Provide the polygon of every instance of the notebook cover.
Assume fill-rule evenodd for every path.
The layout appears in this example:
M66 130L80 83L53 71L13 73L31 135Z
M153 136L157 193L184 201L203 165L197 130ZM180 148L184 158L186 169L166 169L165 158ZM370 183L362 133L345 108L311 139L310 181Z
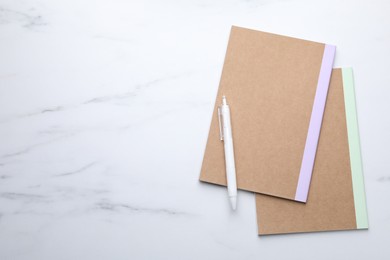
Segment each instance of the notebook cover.
M368 229L368 224L359 139L352 71L352 69L334 69L331 80L318 148L308 200L306 204L298 203L269 196L256 194L256 202L258 230L259 235L287 233L339 230Z
M222 185L226 185L223 144L219 138L217 110L224 94L230 106L238 188L298 201L306 202L324 109L335 51L334 46L232 26L231 32L208 137L200 177L201 181Z

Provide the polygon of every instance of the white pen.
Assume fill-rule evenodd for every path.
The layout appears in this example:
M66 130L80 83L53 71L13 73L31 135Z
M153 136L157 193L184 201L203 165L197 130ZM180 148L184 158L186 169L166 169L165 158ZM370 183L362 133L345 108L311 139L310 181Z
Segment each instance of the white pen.
M237 200L237 191L236 176L234 155L234 151L233 144L231 123L229 106L227 104L225 95L222 98L222 105L218 107L218 115L220 131L220 140L224 142L225 163L226 169L227 182L228 192L229 199L233 210L237 209L236 208Z

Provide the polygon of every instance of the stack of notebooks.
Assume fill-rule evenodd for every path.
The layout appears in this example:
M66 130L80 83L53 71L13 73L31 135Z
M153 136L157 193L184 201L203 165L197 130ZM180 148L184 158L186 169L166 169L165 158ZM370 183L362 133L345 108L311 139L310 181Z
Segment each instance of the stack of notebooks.
M219 137L219 128L217 111L223 95L227 97L231 110L231 120L237 185L238 189L255 192L258 229L258 235L339 230L367 229L368 225L355 100L352 68L333 68L335 46L268 33L237 27L232 27L202 165L200 178L202 182L226 186L224 147Z

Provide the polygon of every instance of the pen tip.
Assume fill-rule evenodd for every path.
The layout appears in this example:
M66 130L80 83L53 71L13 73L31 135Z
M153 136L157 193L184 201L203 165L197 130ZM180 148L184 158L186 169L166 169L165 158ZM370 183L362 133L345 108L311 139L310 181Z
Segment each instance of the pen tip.
M237 202L237 198L235 197L230 197L230 201L232 209L235 210L236 210Z

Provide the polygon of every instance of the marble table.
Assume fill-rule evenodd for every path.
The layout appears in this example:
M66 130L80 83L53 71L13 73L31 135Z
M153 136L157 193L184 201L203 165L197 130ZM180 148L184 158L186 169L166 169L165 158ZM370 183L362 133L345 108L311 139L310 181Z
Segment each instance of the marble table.
M360 1L260 0L196 1L86 0L82 1L16 0L0 0L0 259L83 259L306 259L390 259L389 235L390 231L390 168L389 164L390 130L390 72L390 2L384 0ZM369 231L330 232L259 237L257 233L254 195L247 192L239 192L238 212L231 212L225 188L199 183L198 178L231 24L333 44L337 46L335 67L352 66L355 72L356 90L370 227Z

